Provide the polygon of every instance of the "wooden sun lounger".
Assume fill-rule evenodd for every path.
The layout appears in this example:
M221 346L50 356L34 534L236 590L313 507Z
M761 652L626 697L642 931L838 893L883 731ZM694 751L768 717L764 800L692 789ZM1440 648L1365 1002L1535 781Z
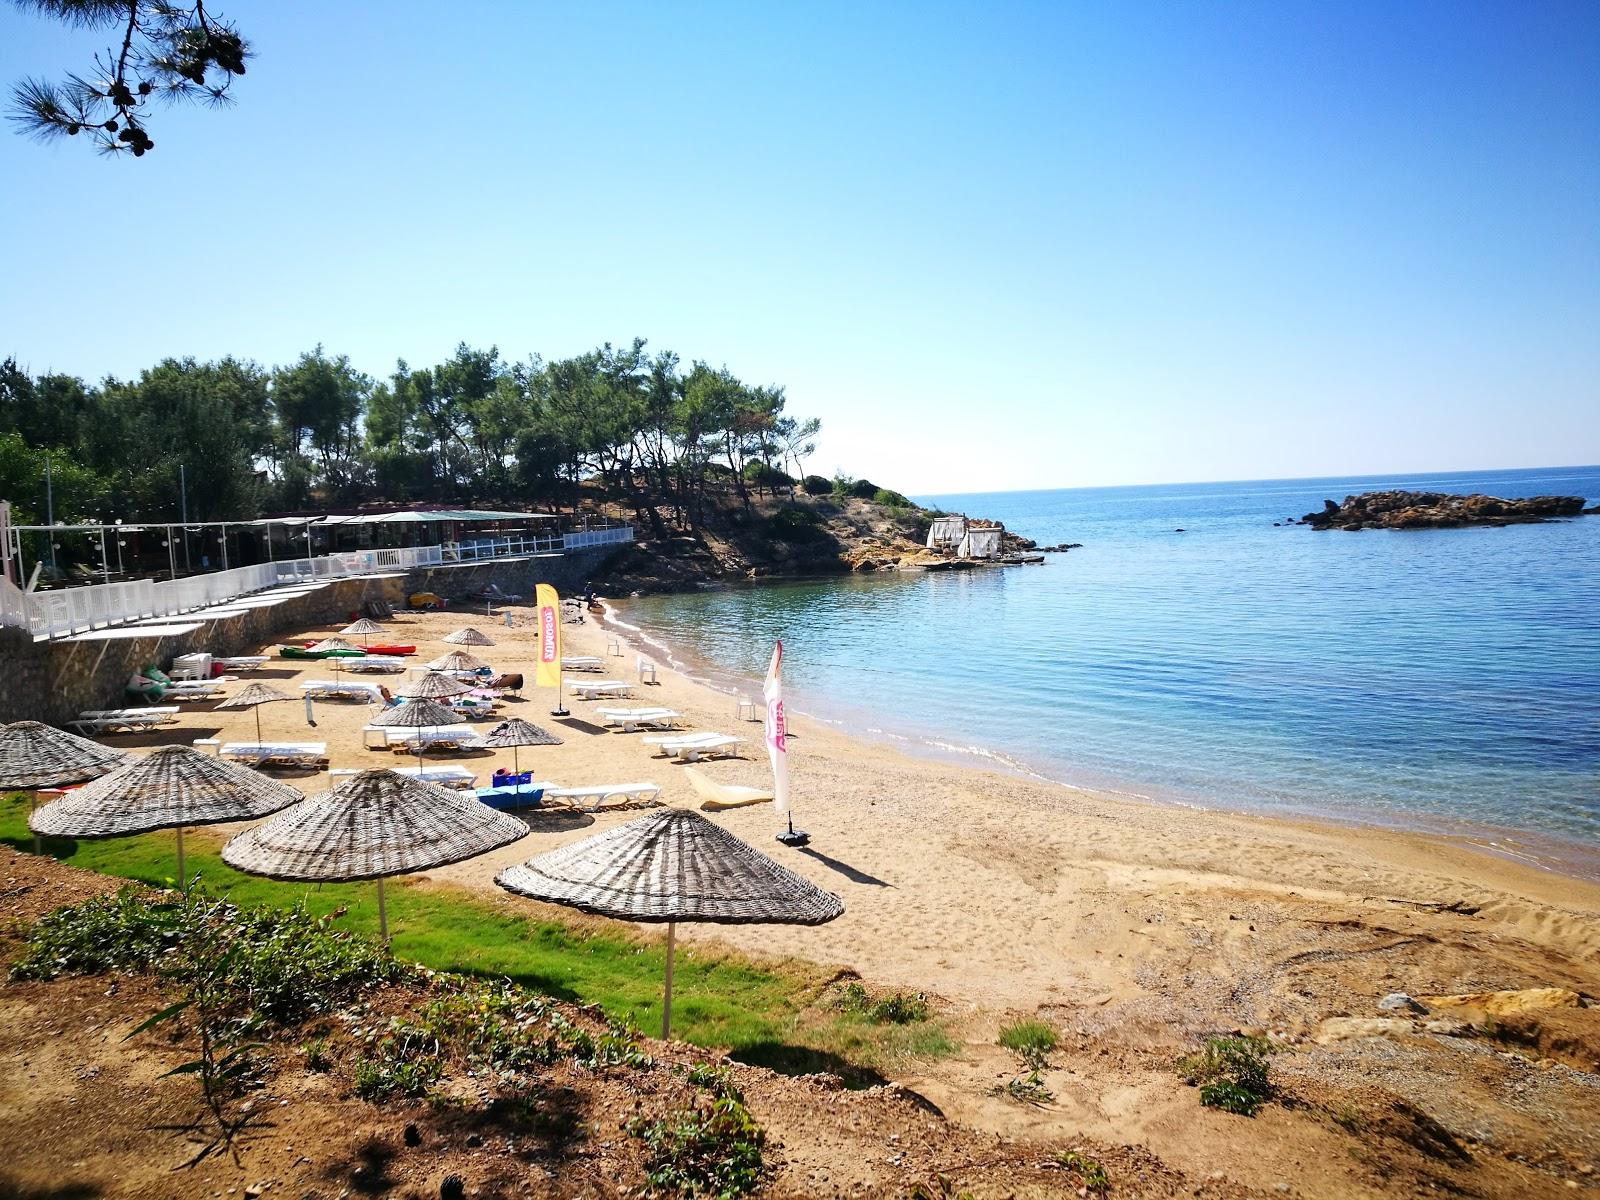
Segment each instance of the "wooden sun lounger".
M657 746L667 757L675 757L684 762L694 762L707 755L735 755L735 747L740 746L744 739L734 736L708 732L681 736L667 735L657 735L644 738L645 743Z
M632 697L634 684L627 681L615 680L588 681L567 679L564 684L577 698L590 700L602 697L621 698Z
M658 785L646 782L567 788L546 787L543 797L548 800L566 800L579 807L582 801L592 801L588 811L596 811L607 801L657 804L660 790Z
M617 726L620 732L635 732L642 729L673 730L681 728L684 718L677 712L663 707L631 708L620 708L602 707L595 710L596 714L604 718L606 723Z
M220 750L221 757L259 767L279 766L319 768L327 766L326 742L284 743L225 743Z

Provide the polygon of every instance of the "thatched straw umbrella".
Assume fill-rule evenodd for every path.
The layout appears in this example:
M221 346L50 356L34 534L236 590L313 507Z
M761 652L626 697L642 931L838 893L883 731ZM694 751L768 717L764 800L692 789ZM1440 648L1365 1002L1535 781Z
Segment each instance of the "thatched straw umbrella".
M30 813L37 808L37 790L83 782L98 777L128 761L127 753L35 721L20 721L0 728L0 789L30 791ZM37 835L34 840L34 853L41 851Z
M419 729L461 724L465 723L465 717L448 707L430 699L408 699L405 703L387 708L369 723L375 726ZM425 745L419 737L413 749L421 768Z
M731 924L821 924L837 918L844 910L841 900L792 872L698 814L687 810L669 810L647 815L500 872L494 880L499 886L527 897L629 921L668 924L662 1038L669 1036L675 931L679 920Z
M258 744L262 739L259 709L262 704L292 700L294 697L268 684L255 682L216 706L219 709L250 708L254 710Z
M363 646L369 645L371 635L385 633L384 627L372 619L363 617L340 631L344 637L359 636L363 637Z
M376 879L381 937L388 939L384 886L385 877L430 869L471 858L515 841L529 832L526 825L460 793L383 769L363 770L346 781L231 839L222 850L223 861L238 870L275 879L302 882L350 882Z
M562 740L533 724L519 718L512 718L500 724L488 734L485 740L487 745L494 748L512 748L514 764L513 775L520 775L520 766L517 752L519 747L530 746L546 746L562 744ZM513 785L515 791L521 785Z
M98 777L128 761L128 752L112 748L35 721L21 721L0 727L0 790L33 790L83 782Z
M458 650L449 653L426 664L430 671L451 673L456 672L475 672L490 666L485 661L467 652Z
M496 643L484 634L472 627L465 627L446 636L441 640L445 643L457 645L492 646Z
M410 699L438 699L465 694L472 691L472 687L448 675L432 670L422 676L403 685L397 689L396 695Z
M86 838L118 837L172 827L177 830L177 863L180 885L185 883L183 831L185 827L254 819L273 813L304 798L301 793L285 784L263 777L250 769L183 746L165 746L132 761L38 809L30 819L30 827L40 835Z

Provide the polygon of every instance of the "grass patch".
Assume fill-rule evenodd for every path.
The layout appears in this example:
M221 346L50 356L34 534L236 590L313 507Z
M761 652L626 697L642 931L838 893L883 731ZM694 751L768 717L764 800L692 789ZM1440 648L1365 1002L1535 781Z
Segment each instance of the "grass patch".
M1058 1038L1054 1028L1044 1022L1031 1018L1017 1021L1007 1025L1000 1030L997 1040L999 1045L1017 1054L1029 1067L1043 1067L1048 1054L1058 1046Z
M997 1038L998 1044L1018 1055L1028 1074L1012 1079L996 1091L1020 1102L1040 1106L1047 1104L1054 1099L1053 1093L1044 1085L1042 1073L1048 1065L1048 1053L1058 1045L1058 1037L1053 1027L1039 1020L1030 1018L1016 1021L1002 1027Z
M612 934L525 915L514 901L479 895L463 888L392 881L386 892L395 955L438 970L509 980L543 994L599 1007L610 1020L644 1029L659 1028L665 945L621 931ZM801 964L759 965L735 956L680 947L674 971L674 1036L698 1045L727 1049L735 1058L790 1072L828 1070L861 1085L882 1081L874 1072L910 1059L948 1054L955 1048L942 1029L930 1021L881 1025L826 1004L824 971ZM377 934L376 895L372 884L306 885L266 880L236 872L220 861L216 836L193 830L186 833L187 870L200 873L208 892L243 908L302 909L309 919L345 910L339 927L357 935ZM102 841L44 839L43 852L75 867L158 886L169 885L175 872L175 835L162 832ZM0 804L0 840L20 850L31 850L27 797L13 793Z
M1239 1115L1252 1116L1273 1097L1273 1090L1269 1078L1269 1056L1274 1049L1265 1038L1244 1036L1215 1036L1207 1039L1200 1053L1181 1058L1177 1065L1187 1084L1199 1087L1201 1104Z

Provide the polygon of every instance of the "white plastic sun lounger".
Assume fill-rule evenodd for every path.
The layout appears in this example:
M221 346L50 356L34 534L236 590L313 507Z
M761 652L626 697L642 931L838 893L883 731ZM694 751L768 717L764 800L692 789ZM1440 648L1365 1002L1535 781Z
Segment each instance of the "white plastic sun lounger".
M607 724L618 726L621 732L635 732L642 729L670 730L679 728L683 721L682 715L673 710L661 707L622 708L601 707L594 710L596 714L604 718Z
M561 658L561 666L563 670L600 672L602 668L602 661L599 657L591 656L573 656Z
M370 749L389 749L401 752L413 750L420 746L430 750L467 749L487 748L482 736L458 725L413 728L369 725L363 729L364 745ZM374 735L381 735L382 741L375 745L370 739Z
M707 811L716 811L772 801L775 794L770 790L738 785L723 784L713 781L691 767L686 767L683 773L702 800L700 808Z
M397 673L405 669L403 660L397 656L370 655L362 657L352 657L339 660L340 670L346 672L381 673Z
M317 698L334 699L355 699L365 703L381 703L383 699L377 684L359 681L346 681L312 680L299 685L301 690Z
M449 788L468 789L475 786L477 777L471 770L456 764L434 764L432 765L392 768L397 773ZM352 768L340 768L329 771L330 776L344 776L358 774L357 770Z
M220 750L221 757L256 766L288 766L317 768L327 764L326 742L284 743L225 743Z
M609 680L589 681L565 679L565 686L580 699L590 700L602 697L623 698L631 697L634 685L627 681L613 679Z
M607 801L634 803L658 803L660 788L652 783L629 783L569 788L547 787L544 792L545 800L566 800L580 807L582 802L589 801L590 812L596 810Z
M260 655L246 655L222 657L214 660L226 670L241 671L252 671L258 669L269 661L268 656Z
M164 684L162 697L178 700L208 699L224 693L224 689L219 681L204 680L176 681Z
M138 709L92 710L81 712L75 720L69 721L67 725L81 734L88 736L136 731L176 722L177 706L152 706Z
M659 747L662 753L685 762L694 762L706 755L732 755L736 746L742 745L743 739L734 736L708 732L684 735L653 735L643 739L645 743Z

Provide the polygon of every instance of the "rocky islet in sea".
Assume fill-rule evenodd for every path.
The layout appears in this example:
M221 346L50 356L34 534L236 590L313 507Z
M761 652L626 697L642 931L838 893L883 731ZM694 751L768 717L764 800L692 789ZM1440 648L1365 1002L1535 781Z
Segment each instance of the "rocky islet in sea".
M1389 490L1347 496L1342 504L1326 499L1323 510L1307 513L1300 522L1318 530L1336 528L1355 532L1367 528L1401 529L1451 528L1475 525L1501 526L1544 521L1600 512L1600 506L1584 508L1584 497L1562 496L1541 496L1522 499L1506 499L1487 495Z

